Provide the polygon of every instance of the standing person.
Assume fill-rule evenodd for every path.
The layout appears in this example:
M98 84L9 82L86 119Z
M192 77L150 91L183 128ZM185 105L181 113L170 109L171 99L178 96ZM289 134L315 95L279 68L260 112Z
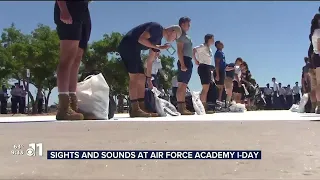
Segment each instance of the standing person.
M174 76L171 81L171 95L170 100L172 104L176 107L177 107L177 99L176 95L178 87L178 83L177 76Z
M290 109L293 103L292 104L293 100L293 91L290 86L291 85L287 85L286 92L286 98L285 96L286 100L287 109Z
M159 23L153 22L148 22L135 27L128 32L122 39L118 48L118 51L129 75L129 95L131 103L131 110L129 111L130 117L144 117L159 116L155 113L149 113L145 107L144 100L145 94L145 90L146 76L147 78L147 82L150 89L154 87L153 86L151 80L151 72L154 59L155 61L156 53L162 50L168 49L170 46L169 44L161 45L161 41L163 36L167 42L171 42L175 40L180 37L181 33L181 27L174 25L167 28L163 28ZM145 74L144 70L144 66L141 57L141 51L149 49L149 55L147 59L147 69Z
M301 90L298 84L298 82L295 82L295 86L293 88L294 104L298 104L300 101L300 90Z
M286 94L286 90L283 88L281 83L278 84L279 88L278 92L279 96L278 99L279 97L279 109L282 110L284 109L286 102L285 98Z
M216 41L215 44L216 49L217 49L214 56L215 60L216 76L215 78L218 89L218 100L221 101L222 101L222 96L224 89L225 73L226 75L225 68L226 68L225 55L222 51L224 47L224 44L220 41Z
M37 112L40 114L44 113L43 112L43 108L44 96L43 92L38 90L37 95L38 102L37 105Z
M320 14L316 14L313 19L311 23L311 33L310 33L312 41L313 49L314 52L313 53L312 58L313 68L315 68L315 75L317 84L316 85L316 97L317 101L316 106L317 106L315 112L316 114L320 114L320 54L319 56L320 50Z
M168 76L166 75L162 69L163 68L162 65L160 57L159 59L160 54L158 51L156 54L156 57L154 61L153 61L151 73L152 78L152 82L153 86L159 89L159 78L158 74L159 72L161 76L162 75L165 80L167 80ZM145 67L147 67L147 61L145 64Z
M272 89L270 88L270 84L268 83L264 89L264 92L266 104L266 108L269 110L271 109L272 105Z
M241 85L240 81L241 77L241 67L240 67L243 62L242 57L241 59L240 57L236 59L235 63L231 63L227 65L226 72L226 81L225 85L227 97L227 102L229 103L231 102L232 94L233 96L233 97L236 102L236 103L240 103L241 99Z
M87 47L91 32L91 19L88 4L91 1L60 1L56 0L54 11L54 21L57 27L57 31L60 41L60 60L57 69L57 84L59 96L59 102L58 111L56 117L57 120L80 120L84 119L83 114L77 113L78 109L77 104L77 98L75 93L77 87L79 66L84 52Z
M310 65L308 74L310 79L310 96L311 106L310 113L315 113L315 111L317 104L316 92L317 86L317 80L316 75L315 68L312 57L314 52L313 49L312 40L312 36L311 34L309 35L310 45L308 51L308 57L309 63Z
M11 110L12 113L14 114L18 113L18 108L20 105L20 101L21 101L20 97L21 91L20 93L20 88L19 83L15 83L15 86L12 86L11 91L11 93L10 91L12 97L11 100L12 105Z
M275 109L279 109L280 102L279 101L279 86L277 82L276 83L276 78L274 77L272 78L273 86L273 98L272 96L273 100L272 98L273 102L273 108Z
M7 89L5 85L3 85L0 91L0 100L1 108L0 113L3 114L7 114L7 102L9 97L8 94Z
M179 59L177 64L178 68L178 83L177 96L177 100L178 112L179 112L183 115L193 115L194 113L187 110L185 101L186 95L186 90L189 82L191 78L193 66L192 60L193 54L192 45L192 41L190 37L187 33L190 29L191 19L187 17L183 17L179 19L179 27L180 25L182 31L182 35L177 40L177 47L178 59Z
M211 114L215 112L208 110L207 97L208 92L209 90L211 79L212 58L213 54L212 51L210 47L214 44L214 36L211 34L206 34L204 38L204 43L198 46L193 49L193 56L195 61L198 66L198 72L202 86L202 90L200 95L200 99L202 103L203 104L207 114Z
M19 109L19 113L24 114L25 114L26 100L26 96L27 94L24 88L22 87L24 86L20 86L20 90L19 94L20 96Z

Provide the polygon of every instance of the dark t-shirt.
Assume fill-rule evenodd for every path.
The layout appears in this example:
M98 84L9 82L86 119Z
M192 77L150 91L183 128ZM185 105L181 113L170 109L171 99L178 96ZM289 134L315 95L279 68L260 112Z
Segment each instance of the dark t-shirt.
M215 60L216 58L220 59L220 61L219 66L220 64L219 69L220 73L221 71L225 71L226 64L225 60L225 56L223 52L219 50L217 50L214 56Z
M234 78L235 72L235 70L230 70L232 71L226 71L226 77L233 78ZM234 68L235 66L235 64L233 63L229 63L231 64L227 64L227 67L230 67Z
M149 49L149 48L139 43L138 41L141 35L144 31L146 31L150 33L150 36L149 41L154 45L161 45L161 41L163 37L163 29L164 29L159 23L153 22L148 22L143 24L142 24L132 29L124 36L122 41L125 41L135 46L140 50L145 50ZM158 50L152 49L155 51L160 51Z
M86 23L86 22L91 20L90 18L90 14L88 6L89 2L88 0L77 1L71 0L73 1L66 1L67 7L70 14L72 16L73 22L78 23ZM54 22L57 23L61 23L60 16L60 9L57 3L58 2L55 2L54 13Z

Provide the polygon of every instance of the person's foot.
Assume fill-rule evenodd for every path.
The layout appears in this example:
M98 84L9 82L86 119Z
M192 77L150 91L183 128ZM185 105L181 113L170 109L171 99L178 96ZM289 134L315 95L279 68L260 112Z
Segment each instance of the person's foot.
M213 110L209 110L208 108L208 104L206 102L202 102L203 105L205 109L206 114L212 114L215 112Z
M65 94L60 94L59 96L59 100L58 111L56 115L56 119L59 120L83 120L84 118L83 114L73 111L71 107L70 106L70 102L69 95Z
M179 102L178 105L178 112L182 115L194 115L194 112L190 112L190 111L186 109L186 105L185 102Z
M131 111L130 109L129 114L131 118L138 117L152 117L151 114L146 112L142 110L141 109L139 105L139 102L135 101L137 102L132 102L131 105Z
M139 106L141 110L145 112L150 114L152 118L153 117L159 117L159 114L158 113L150 112L149 112L145 106L144 99L143 101L139 101Z
M78 108L78 100L76 94L69 94L70 102L70 106L72 110L76 112L80 112Z

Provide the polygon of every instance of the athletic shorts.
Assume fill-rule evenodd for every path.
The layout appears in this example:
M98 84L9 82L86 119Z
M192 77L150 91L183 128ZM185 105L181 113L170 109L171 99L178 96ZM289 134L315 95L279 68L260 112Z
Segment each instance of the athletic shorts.
M198 68L198 72L201 82L202 85L206 84L210 84L211 80L211 66L206 64L199 64Z
M225 81L226 74L225 70L221 71L221 70L217 73L219 73L219 81L215 81L216 85L224 85L224 81Z
M91 21L90 17L87 21L81 22L75 22L72 24L66 24L62 22L61 21L56 23L57 27L56 26L57 33L59 37L60 40L78 40L79 42L79 47L83 49L86 49L88 45L88 42L90 38L91 32Z
M240 84L236 81L233 81L233 93L244 93L244 90L242 86L239 87L238 84Z
M233 78L227 77L226 76L224 84L226 89L232 89L233 85Z
M181 65L179 60L177 64L178 68L178 76L177 78L178 82L182 82L183 83L188 84L191 78L193 66L192 59L191 57L184 56L183 58L185 66L187 67L187 70L185 71L181 71Z
M128 73L135 74L144 74L144 68L143 63L141 57L141 49L137 46L127 40L122 40L118 48L118 53L120 54L122 62L123 62Z

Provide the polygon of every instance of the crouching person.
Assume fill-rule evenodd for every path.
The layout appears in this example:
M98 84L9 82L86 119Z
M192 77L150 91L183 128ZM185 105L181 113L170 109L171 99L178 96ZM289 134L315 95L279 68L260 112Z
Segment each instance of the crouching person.
M131 105L131 110L129 111L130 117L148 117L159 116L155 113L151 113L147 111L144 104L145 88L146 76L149 88L153 87L151 79L151 71L153 62L156 57L156 53L162 50L168 49L170 46L169 44L161 45L161 41L164 36L167 42L171 42L175 40L180 37L181 33L181 27L174 25L167 28L164 28L159 24L155 22L147 22L131 29L122 39L118 48L118 51L129 75L129 94ZM147 50L149 49L149 54L146 65L147 67L146 73L145 75L143 63L141 57L141 50Z

